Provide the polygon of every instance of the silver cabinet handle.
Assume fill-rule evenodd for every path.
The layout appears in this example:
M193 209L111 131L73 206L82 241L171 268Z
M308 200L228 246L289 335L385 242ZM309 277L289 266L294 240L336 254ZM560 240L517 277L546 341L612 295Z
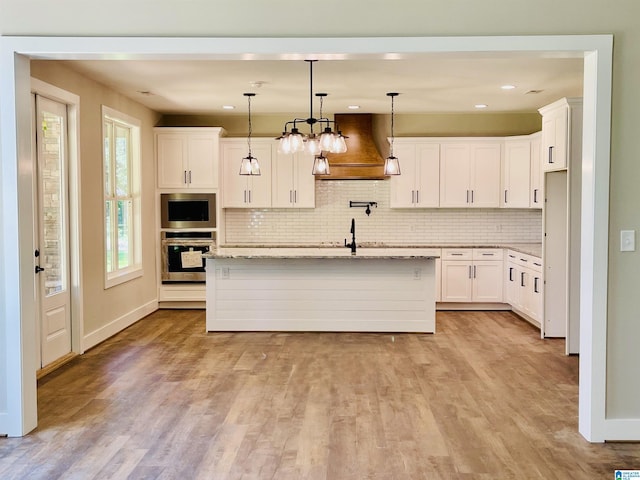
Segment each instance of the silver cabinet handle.
M415 201L415 190L412 190L411 193L412 197L411 202L413 204L417 203Z
M185 184L189 183L187 181L187 172L188 171L184 170L184 182Z
M294 203L297 203L297 190L294 190Z
M290 203L293 203L293 193L291 189L290 192Z
M187 183L191 184L192 182L192 173L190 169L189 172L189 182Z
M476 267L474 264L473 269L473 277L475 280L476 276Z
M252 203L251 192L252 194L251 190L248 190L248 195L249 203Z
M525 285L524 281L524 277L525 273L523 272L521 272L521 286L524 287Z
M416 202L414 203L419 203L419 190L416 190Z
M538 285L539 277L534 277L534 293L540 293L538 289Z
M244 190L244 203L247 203L247 190Z
M452 253L449 255L454 256L461 256L464 254L462 253Z
M474 190L471 190L471 203L474 203Z
M554 163L553 156L553 146L549 146L548 151L548 163L550 163L550 164Z
M534 203L538 203L538 197L537 199L538 190L540 189L534 189L533 196L533 201Z
M473 278L472 277L472 267L473 266L469 265L469 279Z
M507 191L505 188L504 195L504 202L505 204L509 203L507 201Z
M514 270L514 268L513 267L509 267L509 281L514 281L512 274Z
M466 203L469 203L469 190L467 190L466 193Z

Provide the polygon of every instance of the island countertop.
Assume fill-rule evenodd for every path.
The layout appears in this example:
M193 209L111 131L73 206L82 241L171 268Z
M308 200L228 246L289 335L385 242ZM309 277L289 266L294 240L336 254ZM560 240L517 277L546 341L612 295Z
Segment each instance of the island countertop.
M389 247L382 248L362 247L357 248L356 253L352 254L349 248L341 247L297 247L225 247L203 254L203 258L213 259L254 258L278 258L282 259L293 258L307 258L311 259L322 258L337 258L360 259L364 258L375 259L408 259L412 258L433 259L440 257L440 249L416 247L409 248Z

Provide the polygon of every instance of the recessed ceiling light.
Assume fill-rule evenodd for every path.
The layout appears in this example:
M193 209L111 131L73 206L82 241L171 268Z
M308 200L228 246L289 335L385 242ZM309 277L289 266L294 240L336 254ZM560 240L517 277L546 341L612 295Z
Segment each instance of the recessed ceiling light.
M224 105L221 107L225 110L231 110L235 109L235 106L231 105Z
M506 90L511 90L516 88L516 86L515 85L507 84L501 86L501 89Z
M486 104L476 104L475 107L477 109L483 109L488 107L488 105Z
M347 108L351 110L355 110L360 109L360 106L358 105L348 105L348 107Z

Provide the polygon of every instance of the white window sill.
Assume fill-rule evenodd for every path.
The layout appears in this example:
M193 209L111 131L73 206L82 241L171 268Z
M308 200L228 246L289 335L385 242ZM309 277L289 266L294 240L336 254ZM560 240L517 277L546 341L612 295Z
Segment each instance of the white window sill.
M127 282L132 280L143 276L143 270L141 266L134 266L129 269L121 271L108 274L105 280L105 289L107 289Z

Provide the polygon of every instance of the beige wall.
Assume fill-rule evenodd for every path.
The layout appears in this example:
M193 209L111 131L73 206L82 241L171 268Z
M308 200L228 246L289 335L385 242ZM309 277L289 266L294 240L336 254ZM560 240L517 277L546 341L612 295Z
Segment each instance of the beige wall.
M117 0L110 2L87 1L53 2L42 0L3 0L0 34L81 35L242 36L269 36L284 37L307 36L421 36L586 34L609 33L614 34L613 77L609 275L607 413L609 418L640 418L640 379L637 368L637 349L640 342L640 297L637 293L640 268L639 252L621 253L617 249L620 229L640 229L640 191L637 187L640 170L637 130L640 123L640 90L637 85L640 74L640 3L636 0L616 0L609 2L598 0L541 0L537 1L511 0L428 2L421 0L327 0L321 5L324 11L339 12L326 21L319 17L318 4L281 0L277 2L190 0L158 0L154 3ZM313 15L318 21L306 21L307 15Z
M32 76L80 96L81 220L82 224L83 272L84 335L87 336L116 319L157 298L157 284L155 254L155 176L147 172L154 172L153 147L153 127L159 119L159 115L100 84L83 77L56 62L48 61L31 61ZM141 134L142 169L144 173L142 177L142 207L143 277L104 290L104 266L102 168L102 155L101 108L102 104L141 120Z

